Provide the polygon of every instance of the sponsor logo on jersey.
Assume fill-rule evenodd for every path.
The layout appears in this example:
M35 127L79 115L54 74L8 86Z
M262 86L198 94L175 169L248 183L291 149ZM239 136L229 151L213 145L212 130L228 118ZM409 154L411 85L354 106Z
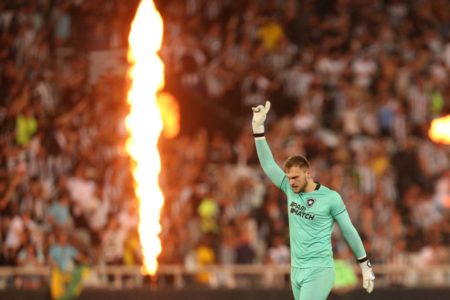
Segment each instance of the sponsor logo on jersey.
M306 207L302 205L292 202L290 205L290 213L294 214L300 217L304 218L308 220L314 220L315 217L316 216L306 212Z

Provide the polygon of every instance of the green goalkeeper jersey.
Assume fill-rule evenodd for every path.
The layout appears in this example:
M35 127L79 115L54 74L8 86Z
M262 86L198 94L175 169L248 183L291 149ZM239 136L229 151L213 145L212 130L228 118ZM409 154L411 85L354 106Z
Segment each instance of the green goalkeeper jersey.
M338 193L322 185L318 184L316 190L309 192L296 193L292 190L286 175L276 163L273 157L265 138L256 138L256 147L259 160L264 171L274 184L282 190L287 195L288 207L290 240L291 248L291 266L297 268L322 267L334 267L331 238L335 220L337 222L343 234L357 258L365 257L366 255L362 242L348 215L347 211L342 199Z

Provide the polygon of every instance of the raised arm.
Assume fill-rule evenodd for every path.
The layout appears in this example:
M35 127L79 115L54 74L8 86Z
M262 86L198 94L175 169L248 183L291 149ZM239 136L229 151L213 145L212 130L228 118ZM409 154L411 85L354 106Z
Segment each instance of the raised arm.
M282 183L285 178L285 174L282 170L277 164L274 159L271 151L265 137L256 137L255 140L256 148L259 161L264 172L269 178L277 187L282 188Z
M277 187L282 188L282 183L285 177L285 174L281 168L277 164L273 157L272 153L266 140L264 132L264 123L267 114L270 109L270 103L268 100L265 105L266 106L261 105L252 108L253 112L252 127L255 140L256 147L258 158L262 167L264 172Z

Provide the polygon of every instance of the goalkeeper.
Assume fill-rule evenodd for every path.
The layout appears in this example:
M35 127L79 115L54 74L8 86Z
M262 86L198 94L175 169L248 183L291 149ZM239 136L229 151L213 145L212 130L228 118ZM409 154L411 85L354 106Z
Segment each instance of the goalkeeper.
M265 106L261 105L253 108L253 114L252 127L256 145L257 154L262 168L271 181L287 195L291 252L291 284L295 300L325 300L332 289L335 278L335 273L331 241L331 236L334 224L336 222L355 256L361 268L363 280L363 286L369 294L373 291L375 277L368 259L360 236L352 224L345 206L341 197L338 193L312 180L308 159L300 155L289 157L284 164L284 172L276 163L264 135L264 123L271 104L267 101Z

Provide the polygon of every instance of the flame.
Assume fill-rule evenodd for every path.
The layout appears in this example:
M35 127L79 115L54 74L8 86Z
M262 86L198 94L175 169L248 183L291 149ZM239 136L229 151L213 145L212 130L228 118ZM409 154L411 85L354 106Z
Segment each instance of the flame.
M163 122L163 133L164 137L169 138L173 138L177 136L179 132L180 128L180 115L178 103L172 95L168 93L160 93L158 96L158 104Z
M161 226L159 222L160 214L164 202L164 198L157 180L161 169L160 157L157 146L159 138L163 129L163 123L157 103L157 93L164 87L164 66L157 53L161 47L163 31L163 21L153 2L149 0L142 0L138 8L134 19L132 23L129 38L130 47L128 53L128 60L130 64L129 75L131 80L131 84L128 94L128 102L130 106L130 112L125 121L129 136L126 145L127 150L134 162L132 173L133 174L136 196L139 203L139 235L144 258L142 271L146 274L154 275L158 266L157 258L161 251L161 242L158 236L161 231Z
M432 140L437 143L448 144L450 144L450 115L447 115L447 116L439 118L432 120L430 128L428 133L431 139Z

